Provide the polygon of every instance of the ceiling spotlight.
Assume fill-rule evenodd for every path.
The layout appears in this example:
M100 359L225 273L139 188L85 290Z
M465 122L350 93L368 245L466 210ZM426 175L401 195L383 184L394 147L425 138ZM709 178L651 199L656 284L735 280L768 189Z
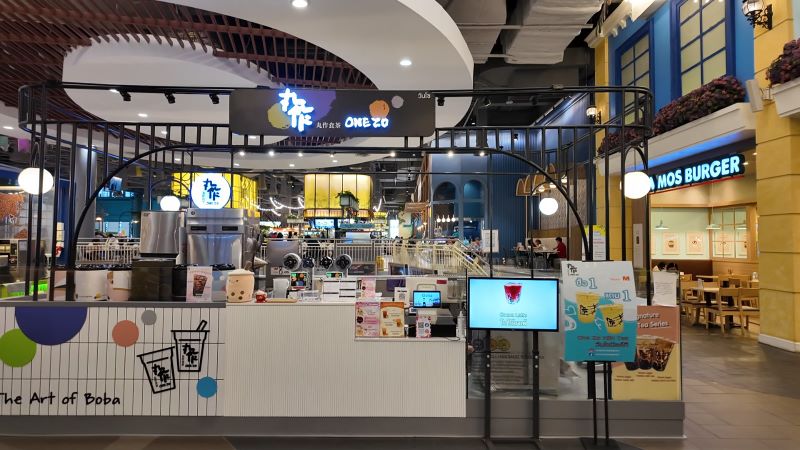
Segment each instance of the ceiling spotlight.
M166 135L169 133L165 130L162 130L161 133L162 135Z
M124 91L119 91L119 93L124 101L126 102L130 102L131 100L131 96L128 92Z
M234 165L235 167L239 167L241 165L238 163L234 163Z
M268 155L271 157L273 157L275 155L275 151L271 149L268 151Z
M566 174L562 176L560 182L563 184L567 184L568 182L568 178Z
M338 163L338 160L333 159L335 160L331 161L334 163Z
M15 127L11 126L5 125L7 126L3 126L3 129L9 130L13 130L14 128Z
M109 89L109 92L117 94L120 92L116 89L114 88L110 88L112 89Z
M411 60L407 58L404 58L400 60L399 64L404 67L407 67L412 65L412 61Z
M181 162L181 158L174 158L174 161L177 162Z
M483 157L484 155L485 157L485 151L480 151L479 154L479 156Z
M309 5L307 0L292 0L291 5L296 8L300 9L305 8Z
M329 155L330 158L334 158L335 156L333 152L332 151Z
M246 154L247 153L243 150L240 150L238 153L238 155L244 157Z
M164 94L169 104L174 104L176 100L174 94L170 93L166 93Z
M247 139L251 140L255 140L258 139L258 136L252 135L247 137L249 138Z
M295 167L295 164L294 163L290 163L289 166L290 167Z
M210 99L213 105L219 104L219 98L217 94L209 94Z
M303 157L303 153L299 151L297 154L298 157Z
M146 113L137 113L138 117L143 118L147 118L148 116L148 114Z
M395 151L391 151L389 154L390 157L394 157L396 156L396 152Z
M454 154L453 150L449 150L447 153L447 155L450 159L451 158L455 155Z
M746 166L750 164L748 163L750 162L746 161L741 164L744 166Z

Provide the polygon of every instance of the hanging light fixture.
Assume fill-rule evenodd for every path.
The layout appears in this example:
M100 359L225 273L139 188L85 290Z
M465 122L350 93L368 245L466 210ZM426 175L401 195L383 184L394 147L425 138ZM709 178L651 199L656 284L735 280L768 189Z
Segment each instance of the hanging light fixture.
M167 195L160 199L159 204L160 208L164 211L180 211L180 200L175 196L171 195Z
M649 193L651 188L650 179L648 175L641 171L634 171L625 174L624 179L624 196L631 199L639 199L645 196Z
M757 25L769 30L772 30L772 5L765 5L764 0L743 0L741 8L743 13L754 29Z
M568 178L566 174L564 174L561 178L560 182L562 183L560 184L567 184L568 182Z
M553 182L549 183L548 187L550 188L548 189L555 189L556 187L555 183L551 183Z
M30 194L37 195L39 194L39 175L40 169L38 168L30 167L21 171L18 177L18 185L26 192ZM41 184L43 193L46 193L53 189L54 183L54 179L51 173L45 169L42 172Z
M539 186L537 190L540 193L544 193L546 189L546 188L543 183L542 185Z
M553 198L548 197L546 198L542 198L539 202L539 211L543 214L548 216L554 214L558 209L558 202Z
M586 109L586 114L590 121L590 123L597 124L602 123L601 113L599 109L595 105L591 105Z

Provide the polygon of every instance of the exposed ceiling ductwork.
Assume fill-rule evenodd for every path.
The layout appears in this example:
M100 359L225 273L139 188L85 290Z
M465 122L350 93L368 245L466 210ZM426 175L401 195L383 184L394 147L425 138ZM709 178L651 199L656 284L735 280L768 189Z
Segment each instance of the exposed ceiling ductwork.
M489 58L503 58L506 63L517 64L557 64L563 60L565 49L583 30L593 28L589 21L601 8L604 0L520 0L508 2L504 0L437 0L447 11L458 25L468 45L476 65L486 63ZM503 52L492 52L499 38ZM508 8L512 8L510 16Z

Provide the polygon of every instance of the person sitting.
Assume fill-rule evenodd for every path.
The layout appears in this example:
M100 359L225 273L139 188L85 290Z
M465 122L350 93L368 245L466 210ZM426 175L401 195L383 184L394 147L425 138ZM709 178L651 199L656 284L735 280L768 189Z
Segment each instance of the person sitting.
M541 240L537 239L533 242L533 244L532 249L535 251L546 251L546 249L543 245Z
M562 259L566 259L567 257L567 248L563 241L561 237L556 237L556 242L557 242L555 250L556 253L558 258Z

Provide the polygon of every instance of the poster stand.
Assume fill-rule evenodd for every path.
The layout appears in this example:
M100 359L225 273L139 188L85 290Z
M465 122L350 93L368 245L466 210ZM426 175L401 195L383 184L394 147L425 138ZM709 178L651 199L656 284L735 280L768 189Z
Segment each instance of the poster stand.
M494 443L529 443L535 448L540 450L543 449L540 438L540 400L539 377L540 362L539 357L539 341L538 332L531 331L532 340L531 361L532 404L531 406L532 434L530 437L514 438L493 438L491 432L492 410L491 381L491 345L487 347L486 358L484 384L485 391L484 432L483 443L487 449L492 450L496 448ZM486 341L491 343L491 330L486 330Z
M621 449L620 445L613 439L610 438L609 424L610 420L609 415L609 401L612 377L610 375L612 363L603 361L603 404L604 412L603 416L604 430L605 435L602 444L598 439L597 395L597 391L595 379L595 361L588 361L587 374L589 374L589 388L592 401L593 438L582 437L580 440L585 450L608 449Z

